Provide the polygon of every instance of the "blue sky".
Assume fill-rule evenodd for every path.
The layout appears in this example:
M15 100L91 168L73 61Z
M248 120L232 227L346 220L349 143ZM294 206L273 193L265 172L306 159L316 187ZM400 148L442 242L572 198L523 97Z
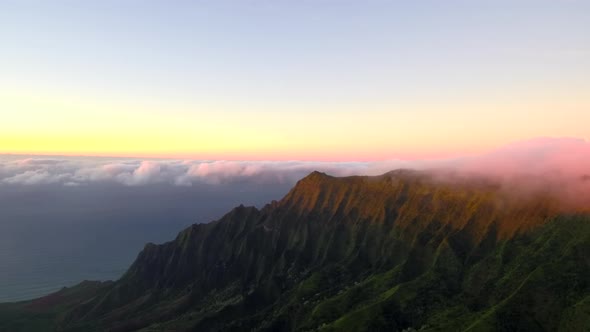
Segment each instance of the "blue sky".
M517 113L515 121L523 128L523 118L544 117L542 112L521 107L519 103L552 107L553 113L563 112L572 119L581 116L581 110L569 104L588 105L590 62L590 2L580 1L319 1L0 1L0 89L7 91L0 99L0 108L20 110L22 117L12 121L23 128L43 111L67 122L67 115L57 109L31 110L31 105L14 107L24 99L48 95L86 105L104 102L125 112L152 113L163 118L172 114L190 119L211 118L219 105L226 116L237 113L255 118L271 113L285 114L288 119L311 114L368 113L383 122L403 122L417 130L424 127L420 119L438 114L436 119L460 109L450 119L470 117L469 112L481 112L483 117L491 117L490 104L506 108L501 112ZM528 135L580 136L582 130L574 120L557 127L539 123ZM409 141L407 150L435 143L440 137L422 138L382 134L382 140ZM502 138L488 139L485 144L502 143L521 138L513 133ZM352 131L347 122L355 122L353 117L339 124L343 132ZM386 112L370 113L374 105L388 105ZM455 130L457 122L440 125ZM19 94L19 102L1 102L12 98ZM447 148L463 148L452 141ZM464 126L478 128L474 120ZM404 150L396 144L391 150Z
M210 97L271 98L391 98L392 94L431 94L430 86L439 84L441 80L458 89L487 88L516 81L545 80L580 76L579 58L589 58L590 36L588 28L589 4L581 1L250 1L184 1L168 2L117 1L21 2L3 4L1 22L3 44L8 46L2 56L4 70L22 79L61 85L91 88L125 84L125 90L138 89L137 93L151 92ZM472 76L485 75L485 79Z

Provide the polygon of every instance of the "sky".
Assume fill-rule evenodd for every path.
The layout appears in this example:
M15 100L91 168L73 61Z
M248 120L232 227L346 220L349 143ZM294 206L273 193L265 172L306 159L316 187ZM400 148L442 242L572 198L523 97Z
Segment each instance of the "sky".
M398 159L429 159L481 153L510 143L538 137L569 137L590 140L590 2L573 0L415 1L123 1L0 1L0 153L177 158L219 160L284 160L365 162Z

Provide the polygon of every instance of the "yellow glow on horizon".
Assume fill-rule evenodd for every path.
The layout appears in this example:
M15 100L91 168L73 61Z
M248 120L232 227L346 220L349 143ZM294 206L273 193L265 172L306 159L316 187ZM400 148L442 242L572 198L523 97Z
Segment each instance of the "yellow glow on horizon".
M473 153L513 141L539 136L586 136L586 124L590 122L590 102L580 103L581 98L516 102L508 100L486 104L472 101L450 101L443 103L418 101L402 103L314 104L295 103L288 105L269 104L253 105L238 105L227 103L140 103L111 99L98 102L93 98L4 91L0 93L1 122L0 127L0 153L27 154L97 155L212 159L319 160L377 160L399 158L406 159L449 156L464 153Z

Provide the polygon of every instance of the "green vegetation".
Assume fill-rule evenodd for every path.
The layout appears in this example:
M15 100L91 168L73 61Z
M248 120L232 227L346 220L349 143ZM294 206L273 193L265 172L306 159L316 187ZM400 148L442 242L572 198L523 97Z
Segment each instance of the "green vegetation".
M380 177L333 178L316 172L306 177L282 200L261 209L240 206L212 224L193 226L181 232L174 241L161 245L148 244L125 275L114 283L86 283L31 302L0 305L0 331L363 331L590 331L590 215L581 213L563 213L547 197L524 200L510 200L490 183L439 183L420 173L399 170Z

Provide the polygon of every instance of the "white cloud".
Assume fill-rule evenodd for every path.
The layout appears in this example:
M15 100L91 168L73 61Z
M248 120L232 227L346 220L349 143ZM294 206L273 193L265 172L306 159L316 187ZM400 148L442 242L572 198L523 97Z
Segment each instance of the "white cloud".
M188 186L199 183L217 184L248 181L256 184L273 183L293 183L314 170L322 171L335 176L362 175L375 175L399 168L422 169L446 169L471 174L495 176L503 179L523 175L549 175L558 180L563 178L578 179L590 173L590 143L584 140L565 138L543 138L513 144L491 152L477 156L438 160L397 160L373 162L313 162L291 161L280 162L274 161L204 161L182 160L134 160L95 158L53 158L41 157L23 158L0 156L0 184L15 185L61 184L71 186L100 182L113 183L129 186L136 186L154 184L167 184L181 186Z
M28 170L3 179L2 182L8 184L20 184L29 185L48 184L55 183L59 182L68 177L69 174L52 174L45 170Z

